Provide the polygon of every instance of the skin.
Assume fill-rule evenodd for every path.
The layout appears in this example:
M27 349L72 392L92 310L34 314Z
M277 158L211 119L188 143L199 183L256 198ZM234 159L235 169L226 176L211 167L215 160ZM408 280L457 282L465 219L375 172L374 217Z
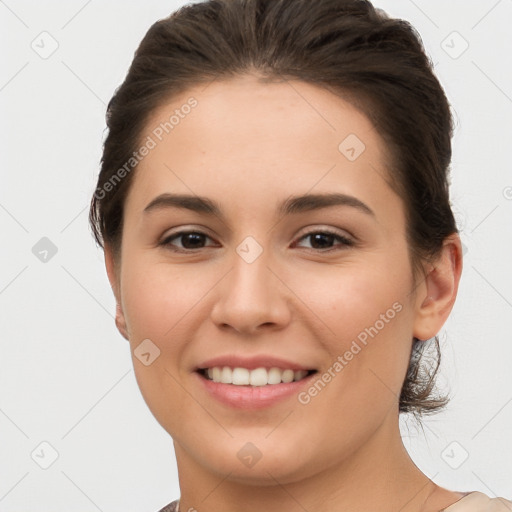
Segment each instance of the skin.
M386 145L367 118L348 103L324 89L301 82L260 83L254 74L191 89L153 112L141 141L193 95L199 105L140 162L126 200L120 258L115 259L109 245L105 249L106 268L118 303L116 324L134 350L148 337L160 350L160 356L148 367L133 356L135 374L142 393L152 413L174 440L181 491L180 509L214 512L246 511L333 511L434 512L453 504L463 496L433 484L414 464L401 441L398 420L398 396L407 371L413 335L425 341L438 333L453 308L461 272L461 245L457 234L447 238L437 261L425 264L425 275L414 276L405 235L406 216L402 199L388 186L388 156ZM325 372L349 348L353 340L397 302L402 308L308 405L299 403L296 396L259 411L241 411L214 401L199 385L193 371L200 362L220 354L272 354ZM368 206L374 215L345 204L281 217L276 207L291 195L334 193L351 195ZM218 202L223 218L176 207L143 211L154 198L165 193L194 194ZM174 252L191 240L177 237L165 246L158 243L179 231L201 231L208 236L188 252ZM355 161L349 161L337 147L350 134L355 134L367 147ZM235 250L248 235L254 238L264 250L253 263L247 263ZM251 469L240 462L236 453L249 441L263 454ZM354 242L349 246L336 239L319 246L307 235L328 229Z

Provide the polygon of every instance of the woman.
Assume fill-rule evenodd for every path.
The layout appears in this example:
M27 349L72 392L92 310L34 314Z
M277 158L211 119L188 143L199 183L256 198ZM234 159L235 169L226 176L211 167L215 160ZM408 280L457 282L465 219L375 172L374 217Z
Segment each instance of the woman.
M212 0L184 7L151 27L136 53L127 77L108 105L108 129L98 184L89 216L98 243L104 247L106 268L117 302L116 325L131 346L137 383L153 415L173 438L182 496L162 511L351 511L414 512L511 510L512 502L475 492L454 492L435 484L417 468L403 446L398 421L400 412L436 412L448 401L434 394L434 374L422 365L421 353L447 320L456 297L462 266L461 244L449 202L448 185L452 127L449 105L414 29L404 21L389 18L364 0Z

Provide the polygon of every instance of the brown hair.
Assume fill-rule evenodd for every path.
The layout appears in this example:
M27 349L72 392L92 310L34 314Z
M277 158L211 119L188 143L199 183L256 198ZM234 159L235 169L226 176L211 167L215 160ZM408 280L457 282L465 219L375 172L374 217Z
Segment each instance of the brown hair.
M256 71L262 80L295 79L326 88L350 101L370 119L387 145L391 158L389 180L404 202L407 214L407 236L414 270L422 269L421 262L433 258L440 252L444 238L458 231L449 202L448 183L453 122L448 101L425 52L419 34L407 21L390 18L366 0L210 0L184 6L168 17L153 24L141 42L125 79L108 104L106 119L108 128L97 186L90 208L90 223L98 245L108 244L117 256L120 248L123 219L123 205L133 177L125 162L131 161L150 114L173 97L200 83L231 78ZM422 351L430 345L414 338L411 344L410 366L401 391L399 412L413 412L417 415L440 410L448 401L447 397L431 396L440 360L439 338L434 337L437 358L433 367L423 365Z

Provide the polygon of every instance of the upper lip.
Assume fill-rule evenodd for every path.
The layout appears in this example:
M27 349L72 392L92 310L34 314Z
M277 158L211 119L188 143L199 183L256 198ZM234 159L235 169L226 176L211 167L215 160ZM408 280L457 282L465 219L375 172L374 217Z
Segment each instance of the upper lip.
M305 366L292 361L266 354L249 357L244 357L233 355L228 355L218 356L207 360L199 364L196 368L196 370L216 367L222 367L226 366L231 368L242 367L250 370L263 367L268 368L276 367L281 369L304 370L314 370L309 366Z

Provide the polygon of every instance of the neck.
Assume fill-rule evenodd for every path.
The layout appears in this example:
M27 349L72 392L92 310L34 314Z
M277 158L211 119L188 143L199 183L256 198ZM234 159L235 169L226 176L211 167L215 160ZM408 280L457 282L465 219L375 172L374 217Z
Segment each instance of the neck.
M225 475L214 473L198 463L179 444L175 443L181 493L180 511L239 512L242 503L244 512L301 512L307 510L321 510L325 512L338 512L345 509L354 512L366 512L373 509L382 512L429 512L437 509L429 509L426 505L428 498L439 488L416 467L403 445L396 417L384 423L362 447L334 466L284 485L272 476L270 471L266 472L268 479L266 485L253 485L235 480L230 472Z

